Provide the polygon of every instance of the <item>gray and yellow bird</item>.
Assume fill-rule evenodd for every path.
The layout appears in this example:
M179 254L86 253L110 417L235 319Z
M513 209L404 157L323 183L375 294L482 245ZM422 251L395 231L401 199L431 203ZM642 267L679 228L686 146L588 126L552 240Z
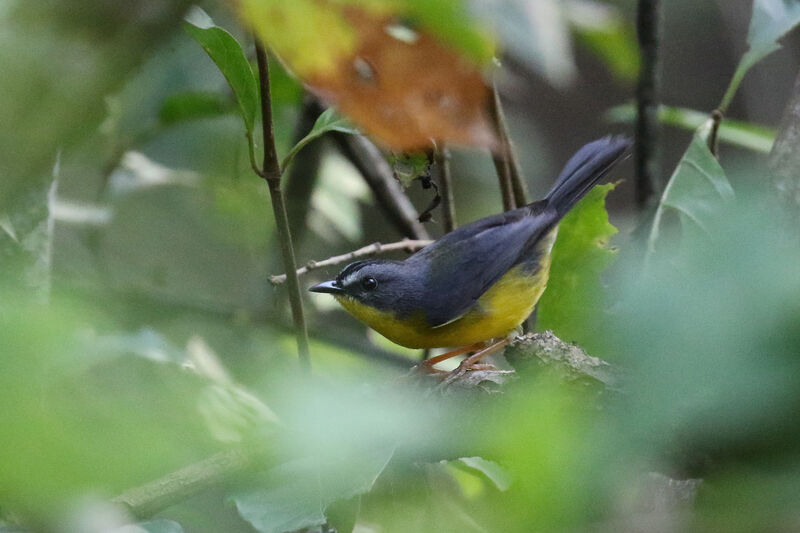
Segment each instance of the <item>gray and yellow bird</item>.
M556 237L558 223L570 209L622 159L631 143L624 137L608 137L586 145L571 158L544 199L514 210L480 219L451 232L402 261L376 259L355 262L345 267L336 278L310 287L311 292L331 293L345 309L358 319L397 344L411 348L461 347L505 337L517 328L530 314L546 287L550 265L550 253Z

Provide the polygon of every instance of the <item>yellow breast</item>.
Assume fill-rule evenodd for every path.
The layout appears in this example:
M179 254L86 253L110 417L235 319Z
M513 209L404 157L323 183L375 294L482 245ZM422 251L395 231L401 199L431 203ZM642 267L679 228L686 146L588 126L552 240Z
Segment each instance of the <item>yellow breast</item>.
M549 254L546 254L535 271L531 272L520 266L511 269L479 298L475 306L458 319L445 325L433 328L427 325L422 314L401 319L391 313L378 310L346 297L336 297L340 304L358 319L397 344L411 348L429 348L465 346L492 339L506 336L516 328L529 316L547 284L550 262Z

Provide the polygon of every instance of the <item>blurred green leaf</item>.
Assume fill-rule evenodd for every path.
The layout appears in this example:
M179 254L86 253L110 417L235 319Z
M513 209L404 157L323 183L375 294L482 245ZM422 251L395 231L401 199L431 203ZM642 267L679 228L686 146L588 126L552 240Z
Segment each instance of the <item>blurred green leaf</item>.
M718 140L737 146L763 153L770 153L777 132L772 128L733 119L725 119L721 124L717 136ZM659 106L658 119L664 124L694 131L703 125L711 117L706 113L681 107ZM611 108L606 114L606 119L612 122L631 123L635 120L635 108L631 103Z
M708 137L713 121L709 120L697 130L689 147L670 178L665 188L654 216L647 244L647 260L656 250L656 243L659 239L664 214L669 208L680 214L683 227L688 230L687 226L693 226L707 233L710 221L719 213L720 207L734 198L734 192L726 177L723 169L708 148Z
M31 515L40 521L50 521L76 498L90 490L112 493L181 466L209 452L211 441L194 404L203 382L175 366L158 364L138 358L112 357L87 351L85 345L92 342L93 330L109 328L107 320L76 302L52 297L50 305L32 303L18 293L12 306L4 305L0 309L0 351L11 356L0 358L0 401L4 407L0 412L0 489L5 503L24 516Z
M217 26L205 28L199 27L187 22L183 27L203 48L224 75L235 95L248 134L252 133L254 125L256 112L258 108L258 87L252 70L241 47L234 37L225 30Z
M750 68L775 51L781 48L777 41L800 23L800 3L796 0L754 0L751 20L748 32L747 41L749 48L741 59L728 88L719 107L724 110L728 108L742 80Z
M634 81L637 77L640 64L639 49L632 21L625 19L614 6L598 2L582 2L569 2L568 13L570 22L579 40L590 50L606 63L617 78L626 81Z
M486 63L492 59L495 49L492 36L482 24L482 20L474 17L466 7L467 2L463 0L394 0L394 2L409 19L429 28L436 36L458 49L479 63Z
M281 164L281 169L286 169L300 150L313 140L328 132L335 131L350 134L358 134L359 132L348 120L338 115L332 107L324 111L317 119L310 132L294 146L284 158Z
M476 456L474 457L463 457L458 460L468 467L481 473L493 483L501 491L507 490L511 485L511 477L505 469L496 463L485 459L481 457Z
M163 519L153 520L139 523L135 526L141 529L141 533L183 533L182 527L175 521ZM124 530L115 533L140 533L138 532Z
M591 350L591 339L595 336L589 327L595 315L604 313L606 308L603 288L600 277L614 259L616 252L609 247L609 240L618 230L609 222L605 204L606 195L615 188L615 184L598 185L566 215L559 225L558 237L552 251L552 263L547 288L538 304L538 327L543 330L550 329L558 336L567 341L574 341Z
M0 63L3 73L0 77L0 92L3 96L3 104L0 108L0 124L13 126L0 129L0 205L8 206L29 190L38 188L47 176L60 148L68 152L94 132L107 113L102 99L118 89L159 44L173 34L190 2L186 0L135 0L124 5L104 0L75 0L69 4L10 0L2 3L0 10Z
M185 120L191 120L221 115L230 111L232 106L219 94L211 92L191 91L186 91L169 96L164 102L159 112L159 121L166 125L170 125Z
M325 510L334 501L347 499L370 490L392 456L393 449L374 450L364 450L361 454L348 457L318 457L297 460L273 469L269 474L269 488L253 490L236 494L232 498L240 515L261 533L282 533L325 524Z

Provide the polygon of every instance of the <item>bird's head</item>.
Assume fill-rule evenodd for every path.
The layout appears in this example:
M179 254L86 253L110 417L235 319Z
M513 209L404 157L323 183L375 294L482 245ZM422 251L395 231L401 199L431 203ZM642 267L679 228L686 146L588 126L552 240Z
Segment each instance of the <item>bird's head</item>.
M353 263L347 266L339 273L335 279L320 283L309 288L312 292L332 294L341 303L349 309L348 303L356 302L369 307L384 311L399 311L403 306L403 301L407 299L409 290L413 284L413 276L410 277L404 262L381 260L367 260Z

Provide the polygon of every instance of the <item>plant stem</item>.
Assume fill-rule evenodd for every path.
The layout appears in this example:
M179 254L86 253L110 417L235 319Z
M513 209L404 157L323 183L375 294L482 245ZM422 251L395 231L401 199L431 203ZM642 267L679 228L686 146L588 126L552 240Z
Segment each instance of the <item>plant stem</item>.
M452 178L450 170L450 162L451 154L446 145L442 144L436 151L435 158L439 174L439 187L442 198L442 206L443 228L446 234L457 228L454 199L452 184Z
M298 278L295 269L296 262L284 197L281 191L281 181L282 171L279 164L275 146L272 116L268 62L267 55L262 43L256 38L256 51L259 75L264 153L261 177L266 181L269 189L284 268L287 273L287 285L296 337L299 358L306 368L310 369L310 353L308 336Z
M659 129L658 116L659 78L658 74L659 62L658 56L660 40L660 31L659 0L638 0L637 32L642 60L636 95L637 116L635 130L635 149L634 154L635 176L635 197L637 205L642 208L649 204L661 187L658 175L658 151Z
M491 155L498 176L504 211L507 211L527 203L527 195L518 164L515 160L498 91L495 86L490 101L489 110L494 126L495 132L500 143L499 149Z

